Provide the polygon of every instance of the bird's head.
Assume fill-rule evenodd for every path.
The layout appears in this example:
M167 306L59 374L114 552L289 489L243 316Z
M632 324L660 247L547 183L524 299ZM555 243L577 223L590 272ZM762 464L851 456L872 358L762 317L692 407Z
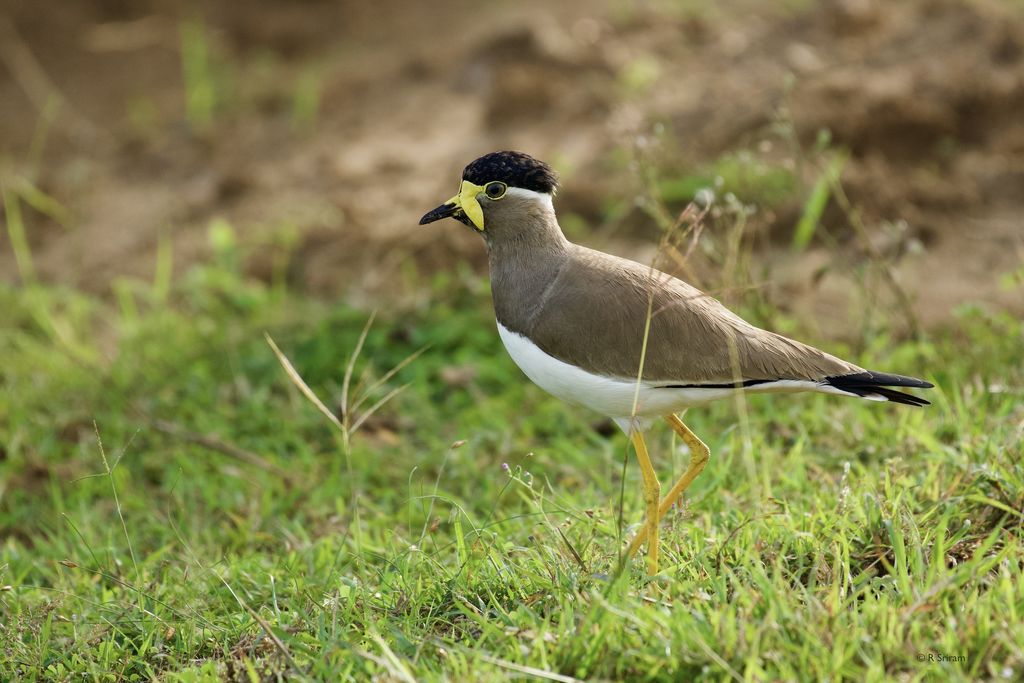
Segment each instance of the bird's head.
M420 218L421 226L450 216L478 231L490 239L511 226L520 225L532 218L553 216L552 198L557 188L557 178L550 166L524 153L512 151L500 151L482 156L465 167L459 191L456 195Z

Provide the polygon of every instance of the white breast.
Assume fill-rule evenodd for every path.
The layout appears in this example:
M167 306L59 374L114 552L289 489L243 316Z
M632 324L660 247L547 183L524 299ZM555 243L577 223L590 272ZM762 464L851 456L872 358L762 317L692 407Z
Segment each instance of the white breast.
M633 416L652 417L681 412L687 408L729 396L735 389L662 388L641 381L638 394L636 381L622 378L610 378L594 374L550 356L527 338L507 329L499 322L497 327L504 345L514 362L533 382L552 395L567 402L587 407L620 422Z
M733 395L738 390L734 388L703 388L699 387L669 388L648 382L640 382L638 387L635 379L606 377L595 374L550 356L527 338L507 329L499 322L497 326L501 338L510 356L518 366L533 382L552 395L567 402L589 408L614 419L624 431L629 431L632 425L642 426L650 418L675 413ZM879 396L859 396L836 388L824 383L810 380L776 380L742 389L751 393L788 393L809 391L851 396L876 401L885 399ZM683 385L699 383L692 378L679 378L677 383Z

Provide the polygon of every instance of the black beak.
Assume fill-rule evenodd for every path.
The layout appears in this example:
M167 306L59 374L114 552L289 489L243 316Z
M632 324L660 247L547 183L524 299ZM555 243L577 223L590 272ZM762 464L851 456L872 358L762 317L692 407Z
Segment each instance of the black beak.
M455 203L446 203L428 212L420 219L419 224L423 225L437 221L445 218L454 216L461 209Z

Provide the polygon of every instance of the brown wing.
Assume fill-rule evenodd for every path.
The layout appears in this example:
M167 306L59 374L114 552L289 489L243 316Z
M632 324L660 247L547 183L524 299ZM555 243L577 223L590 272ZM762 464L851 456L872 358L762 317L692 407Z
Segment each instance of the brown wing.
M720 302L678 279L631 261L578 246L546 295L543 306L526 324L526 334L546 353L596 374L635 379L640 365L650 292L653 292L650 328L642 374L647 381L681 384L726 384L754 380L818 380L831 376L862 372L860 368L809 346L751 325L724 307Z

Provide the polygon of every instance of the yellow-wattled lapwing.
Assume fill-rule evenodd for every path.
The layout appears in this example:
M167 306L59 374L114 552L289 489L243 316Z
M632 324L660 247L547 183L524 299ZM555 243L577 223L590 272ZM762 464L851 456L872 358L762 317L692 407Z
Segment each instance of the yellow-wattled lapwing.
M753 326L724 307L719 301L678 279L642 264L570 243L560 230L552 201L558 182L550 166L523 153L507 151L488 154L465 166L458 194L422 217L420 225L451 216L479 232L487 245L493 299L499 335L512 359L533 382L560 399L592 409L613 419L629 437L636 451L643 479L646 508L645 526L627 548L631 556L646 539L648 573L658 572L659 521L705 467L710 449L676 416L689 408L731 396L736 392L819 392L920 406L929 402L889 387L929 388L934 385L920 379L869 371L799 342ZM664 497L641 433L652 418L663 417L687 444L691 454L689 468Z

